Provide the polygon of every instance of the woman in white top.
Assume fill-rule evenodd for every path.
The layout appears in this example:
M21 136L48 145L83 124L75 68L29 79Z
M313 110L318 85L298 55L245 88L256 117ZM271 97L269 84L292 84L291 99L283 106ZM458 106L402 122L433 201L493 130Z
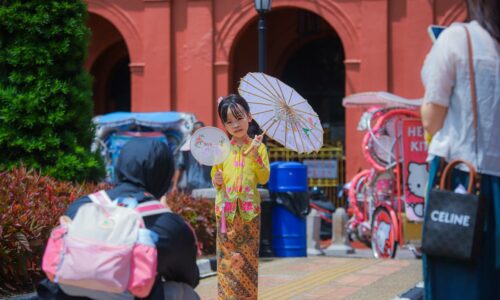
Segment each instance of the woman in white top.
M486 219L479 258L473 264L467 264L444 260L436 257L424 256L423 263L425 294L425 299L500 299L500 0L467 0L468 9L471 22L464 24L453 24L441 33L426 59L422 71L422 78L425 88L424 102L421 109L423 125L427 132L433 136L429 148L430 173L429 188L435 185L437 173L441 158L448 162L455 159L463 159L471 162L481 175L481 194L486 200ZM470 74L469 74L466 32L464 26L468 28L472 39L473 59L477 100L477 151L473 121ZM453 174L455 184L460 183L466 187L467 172L455 170Z

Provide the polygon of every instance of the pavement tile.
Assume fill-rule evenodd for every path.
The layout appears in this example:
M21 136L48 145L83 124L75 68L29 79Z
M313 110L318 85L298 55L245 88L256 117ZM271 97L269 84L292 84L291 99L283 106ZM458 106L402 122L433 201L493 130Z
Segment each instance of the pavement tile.
M375 274L388 275L393 273L401 269L403 267L384 266L380 264L372 266L359 271L359 273L366 274Z
M295 280L296 278L288 276L284 276L280 277L265 275L259 275L259 288L261 287L263 288L277 286L288 282L292 280Z
M381 267L379 270L380 273L378 274L383 275L388 275L396 272L402 269L401 267Z
M381 264L381 265L386 266L394 266L405 267L410 265L410 261L406 260L384 260Z
M408 286L412 286L421 279L421 263L413 260L377 260L369 258L345 258L320 256L320 257L273 259L259 264L259 299L296 299L300 300L317 299L333 300L338 299L389 299L405 291ZM203 300L216 298L216 276L202 280L196 290ZM409 274L408 280L407 278L401 274ZM387 280L388 277L397 279Z
M326 268L325 267L324 265L316 264L299 264L301 265L297 265L289 266L287 267L287 271L292 271L309 272L321 270Z
M331 300L339 299L343 299L353 294L360 289L357 287L335 286L330 288L325 288L324 294L323 295L319 295L319 297L330 297L327 299L333 299Z
M334 281L338 284L361 287L369 285L382 278L382 275L362 274L354 273L356 274L351 274L340 278Z

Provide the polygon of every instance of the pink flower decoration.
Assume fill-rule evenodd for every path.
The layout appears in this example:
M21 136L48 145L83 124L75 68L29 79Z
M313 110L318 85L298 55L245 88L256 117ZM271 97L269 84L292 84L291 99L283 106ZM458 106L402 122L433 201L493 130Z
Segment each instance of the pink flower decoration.
M229 212L233 210L233 203L227 202L226 201L224 211L227 212Z
M253 210L253 203L249 201L245 201L243 204L243 210L245 211L249 211Z

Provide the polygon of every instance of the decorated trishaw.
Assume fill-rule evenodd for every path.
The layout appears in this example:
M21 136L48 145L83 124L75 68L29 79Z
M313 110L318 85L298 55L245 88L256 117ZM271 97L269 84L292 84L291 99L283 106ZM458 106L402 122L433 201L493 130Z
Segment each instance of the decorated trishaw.
M132 138L137 137L145 137L156 138L166 142L174 154L175 154L187 139L190 134L196 119L194 115L190 113L176 112L115 112L94 117L93 122L96 127L96 133L92 147L93 151L98 151L104 160L106 169L106 181L113 182L114 178L114 167L121 149L126 142Z
M424 198L425 188L428 176L428 170L425 162L427 151L422 124L420 119L419 110L421 99L410 100L385 92L355 94L345 98L343 102L344 107L357 106L366 108L358 124L358 130L365 132L362 147L363 154L370 167L356 174L350 181L349 194L349 208L350 218L348 222L348 231L351 237L357 239L372 248L374 257L380 258L394 258L398 246L406 246L418 256L424 207Z

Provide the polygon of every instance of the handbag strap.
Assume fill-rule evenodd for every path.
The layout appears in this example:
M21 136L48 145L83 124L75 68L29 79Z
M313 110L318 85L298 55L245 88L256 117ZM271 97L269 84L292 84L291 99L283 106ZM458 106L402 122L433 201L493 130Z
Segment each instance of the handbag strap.
M473 116L473 122L475 145L475 152L476 164L479 169L478 150L478 122L477 113L478 115L477 108L477 95L475 75L474 67L473 62L473 53L472 40L470 32L466 25L464 27L465 31L467 40L468 56L468 62L470 77L470 87ZM479 193L480 187L481 178L480 174L480 170L476 170L475 176L476 186L476 192Z
M473 63L473 51L471 37L468 28L464 26L466 33L467 40L468 56L468 62L470 77L470 88L472 104L473 118L473 124L475 132L476 154L476 160L477 158L477 100L475 75Z
M470 87L473 116L474 139L475 141L475 152L476 164L479 169L478 152L478 132L477 103L477 99L476 84L474 67L473 62L473 52L471 35L469 30L465 25L464 27L466 34L467 39L468 57L468 62L470 77Z
M469 171L469 181L467 189L468 194L472 193L472 189L474 185L474 182L478 182L477 178L477 174L476 170L472 164L467 161L458 159L454 160L447 164L444 170L440 180L440 186L439 184L440 189L449 189L451 185L451 173L456 165L460 164L464 164L468 167Z

